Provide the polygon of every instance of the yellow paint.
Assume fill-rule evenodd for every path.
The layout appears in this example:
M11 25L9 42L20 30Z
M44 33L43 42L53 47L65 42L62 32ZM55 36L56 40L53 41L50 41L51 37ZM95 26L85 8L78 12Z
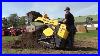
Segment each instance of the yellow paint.
M54 35L53 34L54 31L50 28L46 28L43 32L45 35L45 36L49 37L48 36Z
M58 20L49 20L49 23L55 26L59 25L58 24Z
M44 24L49 23L49 19L47 19L43 17L37 17L39 18L35 19L35 21L42 21Z
M57 35L62 38L66 39L68 35L69 32L68 32L66 28L67 26L65 24L61 24L58 31ZM51 24L53 29L55 29L55 28L58 24L58 20L56 20L50 19L50 20L43 17L38 17L35 21L41 20L40 21L44 22L44 24L48 23L46 24ZM44 35L48 37L49 36L53 35L53 31L54 32L51 28L48 28L44 30L43 33L46 34Z
M59 37L66 39L68 35L69 32L67 31L66 26L65 24L61 24L57 34L58 34Z

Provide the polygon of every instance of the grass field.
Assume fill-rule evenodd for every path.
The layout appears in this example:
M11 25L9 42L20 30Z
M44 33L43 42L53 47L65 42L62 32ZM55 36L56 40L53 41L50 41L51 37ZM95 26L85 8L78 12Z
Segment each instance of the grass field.
M3 42L2 41L3 44L2 45L3 49L2 47L2 52L3 54L8 53L14 53L12 54L17 53L22 53L26 54L29 53L27 54L32 53L30 54L35 53L55 53L66 54L64 53L68 54L72 53L73 54L92 54L90 53L95 54L99 53L98 52L97 50L98 48L98 44L97 46L98 40L97 36L98 38L98 34L97 30L93 31L89 31L89 33L76 33L75 39L75 43L77 43L74 45L81 47L85 47L83 48L79 48L76 50L71 51L69 50L50 50L52 49L48 50L38 50L34 49L36 50L32 49L10 49L7 47L5 47L5 43L6 44L10 41L12 41L13 43L13 41L16 37L7 36L3 36L2 38Z
M88 16L82 16L80 17L75 17L75 22L85 22L86 21L86 17ZM98 21L98 15L88 15L89 17L93 18L93 21Z
M82 16L78 17L80 16L74 17L75 21L75 23L78 22L85 22L86 21L86 17L90 17L93 18L93 21L98 21L98 15L89 15L85 16ZM60 21L63 19L58 19Z

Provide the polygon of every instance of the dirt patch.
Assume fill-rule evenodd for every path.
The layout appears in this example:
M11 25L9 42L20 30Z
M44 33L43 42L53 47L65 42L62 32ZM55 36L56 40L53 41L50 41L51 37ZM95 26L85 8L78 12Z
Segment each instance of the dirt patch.
M98 50L98 46L97 43L98 45L97 39L91 38L90 40L89 38L82 40L76 39L78 38L75 39L74 48L61 50L55 49L45 49L41 46L43 45L38 44L35 37L32 33L26 33L24 34L19 37L18 38L19 41L16 41L15 39L14 43L10 42L7 42L3 40L3 44L2 47L4 48L8 48L8 50L16 50L16 53L21 54L97 54ZM13 43L14 46L11 48L11 47ZM20 49L19 50L20 47L24 47ZM35 48L30 48L32 47L33 47ZM36 32L35 34L37 34ZM29 48L27 48L28 46Z
M96 42L84 41L77 41L76 43L76 40L74 45L75 47L71 49L59 50L55 49L57 50L53 49L43 49L37 48L33 49L35 48L31 49L23 49L17 50L19 49L13 49L16 50L16 53L21 54L21 53L24 54L34 54L32 53L37 54L94 54L92 53L97 54L97 40ZM6 44L8 43L3 43L3 45L4 47L2 48L7 48L7 46L10 46Z
M11 44L11 48L42 48L42 44L41 46L38 42L35 34L37 34L36 32L33 36L33 33L27 32L18 37L18 39L14 41L15 42Z

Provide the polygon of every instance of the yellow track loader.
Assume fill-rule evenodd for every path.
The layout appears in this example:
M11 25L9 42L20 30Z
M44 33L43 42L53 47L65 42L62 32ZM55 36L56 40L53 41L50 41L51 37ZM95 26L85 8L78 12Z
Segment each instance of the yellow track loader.
M48 27L44 28L41 29L43 29L40 36L38 38L38 43L42 44L44 47L49 48L65 48L66 46L66 40L69 33L67 29L66 30L67 26L62 22L57 21L59 20L51 19L47 19L43 17L37 17L39 18L35 19L35 22L39 22L44 23L42 24ZM34 23L33 22L33 24L34 24Z

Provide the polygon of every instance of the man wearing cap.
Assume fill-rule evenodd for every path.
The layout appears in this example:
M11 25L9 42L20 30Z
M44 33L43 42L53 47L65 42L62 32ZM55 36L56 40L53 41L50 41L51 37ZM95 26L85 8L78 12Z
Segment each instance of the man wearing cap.
M69 7L65 7L67 8L63 11L67 12L65 13L65 17L64 21L66 25L69 32L69 34L66 40L66 45L67 43L66 47L71 48L73 47L74 41L74 37L76 30L76 28L74 24L74 17L70 12L70 8Z

